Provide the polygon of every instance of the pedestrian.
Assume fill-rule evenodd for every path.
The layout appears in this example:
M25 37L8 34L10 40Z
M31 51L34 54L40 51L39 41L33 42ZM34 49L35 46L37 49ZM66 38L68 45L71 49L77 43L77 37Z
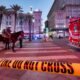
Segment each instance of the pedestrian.
M19 40L20 48L22 48L23 44L22 45L23 41L24 34L22 30L21 33L19 36Z
M46 34L44 34L44 40L46 43Z

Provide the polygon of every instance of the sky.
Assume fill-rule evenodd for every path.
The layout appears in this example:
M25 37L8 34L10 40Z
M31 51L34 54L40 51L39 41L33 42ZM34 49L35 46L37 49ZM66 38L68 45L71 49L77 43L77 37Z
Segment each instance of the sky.
M33 10L40 9L42 12L42 18L43 22L47 19L47 15L54 1L55 0L0 0L0 5L3 5L7 7L8 8L10 8L10 5L17 4L21 6L23 11L26 13L30 11L30 7L31 5Z

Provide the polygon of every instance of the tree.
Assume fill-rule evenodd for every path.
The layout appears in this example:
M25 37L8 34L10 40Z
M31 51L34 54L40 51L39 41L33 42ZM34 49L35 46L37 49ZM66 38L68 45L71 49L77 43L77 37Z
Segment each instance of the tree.
M17 5L12 5L11 8L15 16L14 28L14 32L15 32L16 26L17 17L17 13L22 12L22 9L19 5L15 4Z
M29 27L29 41L33 40L32 39L31 34L31 29L32 23L33 15L29 13L27 13L27 19Z
M1 5L0 8L0 29L1 27L1 26L3 15L4 14L8 11L7 10L5 6Z

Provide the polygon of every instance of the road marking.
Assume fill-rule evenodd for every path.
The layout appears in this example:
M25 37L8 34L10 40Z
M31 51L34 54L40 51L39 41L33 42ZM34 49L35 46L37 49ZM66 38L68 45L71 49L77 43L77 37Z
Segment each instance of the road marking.
M65 50L51 50L53 51L49 50L51 51L47 50L43 50L39 51L40 50L36 51L31 51L33 50L29 51L25 50L27 51L23 51L11 52L13 51L9 52L9 51L4 54L22 54L33 53L33 54L40 53L64 53L68 51Z
M4 58L0 58L0 60L3 59L16 60L49 60L56 59L54 60L59 59L78 59L78 57L74 55L63 55L65 56L62 55L58 56L60 55L56 56L43 56L31 57L16 57Z
M68 51L74 52L74 50L72 49L68 49Z
M57 46L57 45L50 43L28 43L27 46L53 46L53 47Z
M33 42L35 43L25 43L28 44L41 44L39 45L44 44L51 44L53 43L49 42L45 43L47 42L43 43L44 42L37 43ZM52 44L55 45L57 44Z
M43 47L43 48L46 47L55 47L57 46L49 45L28 45L25 47L40 47L38 48Z
M52 47L56 47L58 46L51 43L50 44L46 43L47 44L39 43L32 43L28 44L30 43L26 44L26 46L31 47L29 46L36 47L45 47L43 46Z
M60 47L42 47L38 48L40 47L37 47L33 48L35 47L29 48L24 47L26 48L21 48L21 50L40 50L44 49L42 50L47 49L63 49ZM15 48L18 49L20 48Z

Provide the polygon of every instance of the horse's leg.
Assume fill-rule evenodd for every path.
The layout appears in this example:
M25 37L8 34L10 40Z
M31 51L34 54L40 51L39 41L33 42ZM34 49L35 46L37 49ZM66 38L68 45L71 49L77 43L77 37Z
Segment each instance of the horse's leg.
M9 46L9 40L7 44L9 50L10 47Z
M7 43L8 48L9 50L9 43Z
M9 49L9 42L6 42L6 49Z
M12 44L12 51L16 51L14 49L15 45L14 41Z
M6 39L6 43L5 41L6 47L4 48L9 49L9 41L7 37Z
M5 49L7 49L7 42L5 42Z
M7 47L7 39L5 38L4 37L3 42L5 46L4 50L5 49L6 51Z

